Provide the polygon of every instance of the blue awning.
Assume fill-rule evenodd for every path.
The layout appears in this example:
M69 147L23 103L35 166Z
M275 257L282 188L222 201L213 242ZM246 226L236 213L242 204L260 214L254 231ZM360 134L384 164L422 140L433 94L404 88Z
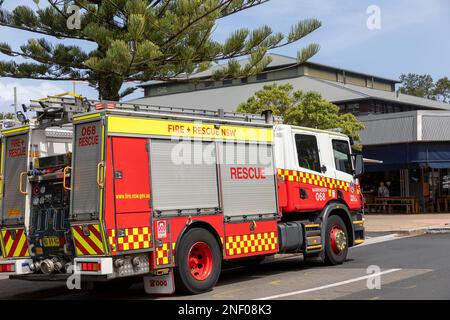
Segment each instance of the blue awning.
M383 161L383 164L367 164L365 168L367 172L392 171L403 169L415 169L423 167L440 168L450 168L450 142L426 142L421 143L397 144L374 146L365 146L363 149L363 153L364 157Z

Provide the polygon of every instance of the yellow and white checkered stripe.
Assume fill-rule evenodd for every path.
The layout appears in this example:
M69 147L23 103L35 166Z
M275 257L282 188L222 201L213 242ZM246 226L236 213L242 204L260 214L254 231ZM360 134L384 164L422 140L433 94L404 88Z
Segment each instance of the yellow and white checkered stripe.
M226 254L229 256L241 255L255 253L277 250L278 244L278 239L275 232L263 232L265 233L247 234L243 235L231 236L226 237L226 242L225 246L226 250Z
M349 183L344 181L338 180L333 178L325 177L319 175L298 171L294 170L278 169L278 175L283 177L285 181L294 182L298 182L331 189L341 189L345 191L349 191Z
M118 237L115 229L109 230L109 242L111 247L115 249L115 242L117 239L117 250L113 251L121 251L136 250L147 249L152 247L150 227L137 227L133 228L129 228L125 229L125 236Z

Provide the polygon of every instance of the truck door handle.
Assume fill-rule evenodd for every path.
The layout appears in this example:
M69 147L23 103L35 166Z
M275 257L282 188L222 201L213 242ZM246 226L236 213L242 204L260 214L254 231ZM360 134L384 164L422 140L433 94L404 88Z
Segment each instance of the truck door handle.
M26 195L29 194L25 191L23 191L23 176L28 174L26 173L28 172L22 172L20 173L19 182L19 191L22 195Z
M105 165L103 161L102 161L98 163L97 168L97 183L100 188L104 188L104 183L103 174L102 174L104 170Z
M68 186L67 187L66 180L67 171L72 169L71 167L67 166L66 166L63 171L63 188L66 190L72 190L71 186L72 185Z
M308 198L308 194L306 190L307 189L301 188L300 189L300 198L302 199L306 199Z

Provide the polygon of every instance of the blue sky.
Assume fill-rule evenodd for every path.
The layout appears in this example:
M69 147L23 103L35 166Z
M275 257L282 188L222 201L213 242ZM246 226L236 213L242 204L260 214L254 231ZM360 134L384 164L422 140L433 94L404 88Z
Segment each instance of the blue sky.
M291 25L304 18L319 18L324 26L299 42L272 52L287 55L295 56L298 49L311 42L317 42L322 49L311 61L390 78L397 79L401 74L410 72L430 74L436 79L446 76L450 77L450 17L450 1L446 0L332 0L273 0L260 6L223 19L218 22L214 37L219 41L225 39L230 32L241 27L255 28L264 24L271 26L274 31L288 32ZM23 103L30 99L71 90L73 86L72 82L24 80L0 78L0 111L12 110L13 86L18 88L19 102ZM32 35L26 32L0 27L0 42L8 42L16 49ZM368 30L366 23L369 16L366 11L370 5L377 5L381 11L381 30ZM76 83L76 91L93 99L97 98L97 92L84 83ZM4 6L10 9L20 4L34 5L32 0L6 0ZM130 98L136 98L143 95L142 90L137 90ZM0 59L5 60L10 58L0 54Z

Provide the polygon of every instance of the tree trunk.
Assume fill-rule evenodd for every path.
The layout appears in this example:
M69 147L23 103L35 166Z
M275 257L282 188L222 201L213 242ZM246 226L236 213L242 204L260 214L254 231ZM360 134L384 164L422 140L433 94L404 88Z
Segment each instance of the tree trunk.
M123 78L118 76L110 75L100 75L98 79L98 83L97 83L99 94L99 100L119 101L120 99L119 91L123 83Z

